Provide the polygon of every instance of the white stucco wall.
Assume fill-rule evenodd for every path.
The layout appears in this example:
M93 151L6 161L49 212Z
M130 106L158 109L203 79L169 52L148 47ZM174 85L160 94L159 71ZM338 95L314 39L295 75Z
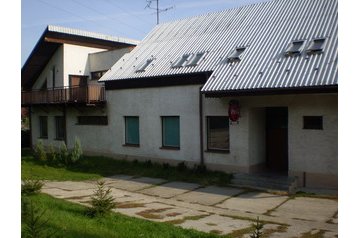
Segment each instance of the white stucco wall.
M63 86L63 81L64 73L63 68L64 70L64 55L63 57L64 47L60 46L57 50L44 68L40 75L33 85L32 89L36 90L41 88L45 81L46 79L47 81L47 88L52 88L53 86L53 74L52 71L54 66L55 68L55 87L59 87Z
M171 159L179 161L187 160L188 161L199 161L200 156L199 119L199 114L198 110L199 106L199 86L182 86L178 87L168 87L120 90L107 91L107 107L110 123L110 134L101 139L98 143L100 143L107 147L112 154L124 154L134 156L142 156L150 158L158 158ZM180 124L180 150L175 150L161 149L162 143L162 137L161 116L179 116ZM131 147L123 146L125 143L125 133L124 116L139 116L140 147Z
M123 55L131 51L132 48L128 47L127 48L117 49L115 50L105 51L94 53L89 54L89 58L90 70L92 72L107 70L111 68Z
M85 75L90 76L89 58L89 54L92 53L98 52L105 51L104 49L100 49L96 48L80 46L67 44L64 44L64 79L64 86L68 86L69 84L69 75Z

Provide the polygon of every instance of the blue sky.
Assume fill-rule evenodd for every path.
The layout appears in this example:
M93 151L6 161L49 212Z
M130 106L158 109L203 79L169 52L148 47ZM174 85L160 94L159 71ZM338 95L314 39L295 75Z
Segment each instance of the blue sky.
M43 0L21 0L21 66L25 62L47 25L55 25L90 31L111 35L125 37L140 40L144 38L156 24L156 15L154 10L146 8L147 0ZM164 22L202 14L236 7L253 3L262 2L268 0L159 0L159 7L163 9L173 7L173 8L160 14L160 22ZM154 0L151 6L155 7L156 3Z

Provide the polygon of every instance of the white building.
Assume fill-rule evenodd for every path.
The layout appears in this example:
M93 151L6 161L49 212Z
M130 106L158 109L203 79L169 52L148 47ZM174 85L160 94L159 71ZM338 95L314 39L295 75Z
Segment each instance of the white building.
M79 137L86 152L133 159L151 160L172 163L185 161L189 164L204 164L211 169L227 171L252 173L266 171L298 177L299 186L327 188L338 188L338 150L337 146L338 128L338 118L337 29L337 0L274 0L261 3L161 24L157 26L130 52L117 61L99 81L105 84L106 102L96 113L104 113L108 119L108 125L79 126L75 115L94 112L72 108L67 112L66 123L67 142L71 147L75 135ZM32 113L33 140L39 137L36 119Z

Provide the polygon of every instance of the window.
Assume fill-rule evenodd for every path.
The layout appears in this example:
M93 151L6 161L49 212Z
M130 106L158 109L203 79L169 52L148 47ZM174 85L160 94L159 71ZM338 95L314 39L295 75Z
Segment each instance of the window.
M101 71L91 72L91 80L97 80L101 78L107 71L108 70L105 70Z
M312 40L312 42L311 43L307 49L307 54L311 54L320 53L323 51L323 48L325 40L324 38L319 38L321 39L316 39Z
M303 116L303 129L308 129L323 130L323 117L321 116Z
M165 149L165 147L179 148L180 146L180 127L179 116L163 116L162 119L162 145Z
M135 72L144 72L145 70L150 64L153 60L154 59L147 59L149 60L145 60L147 61L143 63Z
M108 120L107 116L79 116L77 117L78 121L77 125L108 125Z
M56 136L56 139L59 140L63 140L65 136L65 124L64 117L62 116L56 116L55 118L56 134L55 132Z
M207 117L207 149L210 150L225 151L229 151L229 118L226 116L209 116L211 117Z
M204 55L204 52L199 52L201 53L196 53L194 57L192 57L192 58L188 64L185 66L196 66L200 60Z
M125 144L128 145L139 145L139 117L135 116L126 116L125 119Z
M192 54L184 54L183 56L178 59L175 63L173 63L172 67L175 68L179 67L183 67L186 62L188 61L191 55Z
M299 55L301 53L303 46L304 41L293 41L288 47L285 53L286 57L287 56Z
M244 51L245 51L245 47L239 47L237 48L233 51L231 53L228 57L228 62L234 62L241 61L241 56Z
M41 116L39 117L40 129L40 138L48 138L48 117L46 116Z

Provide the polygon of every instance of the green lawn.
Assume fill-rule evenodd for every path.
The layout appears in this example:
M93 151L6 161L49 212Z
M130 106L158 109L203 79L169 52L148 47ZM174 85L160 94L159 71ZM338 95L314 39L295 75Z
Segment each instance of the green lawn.
M45 233L49 234L56 232L53 237L80 238L78 237L95 238L104 237L108 238L115 237L124 237L122 238L131 237L135 238L142 237L151 237L155 238L170 237L194 237L192 238L199 237L220 237L216 235L204 233L193 230L184 229L165 223L153 222L130 217L115 213L112 213L106 217L100 218L90 218L85 215L85 207L80 205L75 204L43 194L30 196L35 207L45 212L40 222L48 220L47 224L45 226ZM22 232L24 228L24 223L22 223Z
M136 161L132 162L124 160L117 160L109 158L97 156L84 156L77 164L69 166L65 168L52 165L34 160L31 152L27 150L22 150L22 179L29 179L62 180L78 180L97 179L106 176L116 175L120 174L136 176L143 176L157 178L162 178L171 181L178 181L193 182L205 185L226 185L230 183L231 175L223 172L208 171L202 172L181 167L176 167L148 162L140 162Z

